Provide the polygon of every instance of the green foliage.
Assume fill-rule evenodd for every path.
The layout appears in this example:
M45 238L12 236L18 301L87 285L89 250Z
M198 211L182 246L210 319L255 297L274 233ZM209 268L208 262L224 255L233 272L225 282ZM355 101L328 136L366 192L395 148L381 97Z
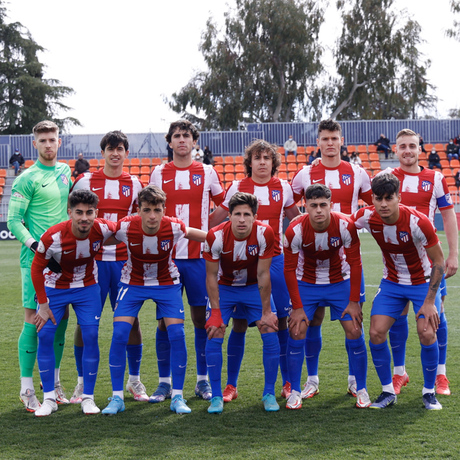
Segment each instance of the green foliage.
M64 86L56 79L44 79L44 65L38 60L37 53L45 50L34 41L30 34L19 22L6 24L6 10L0 1L0 134L29 134L36 123L44 119L50 119L56 122L64 131L66 127L73 125L79 126L80 122L73 117L57 118L59 112L71 109L60 101L74 92L71 88Z
M460 40L460 21L456 19L453 19L453 21L452 28L447 30L446 32L447 36ZM458 0L450 0L450 4L451 10L454 14L456 14L460 13L460 1Z

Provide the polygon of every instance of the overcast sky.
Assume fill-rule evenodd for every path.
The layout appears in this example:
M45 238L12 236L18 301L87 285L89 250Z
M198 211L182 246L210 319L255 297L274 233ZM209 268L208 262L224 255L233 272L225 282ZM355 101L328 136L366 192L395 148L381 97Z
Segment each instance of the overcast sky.
M127 133L144 132L164 132L171 121L177 119L177 114L169 110L163 99L182 88L197 70L206 68L198 48L202 32L210 15L221 24L229 5L235 5L234 0L175 0L170 2L138 0L84 0L74 1L52 0L5 0L9 22L19 21L28 28L37 43L47 49L39 59L47 66L46 78L55 78L75 90L75 95L62 101L74 109L68 115L78 118L84 127L70 129L73 134L101 134L114 129L121 129ZM421 24L423 37L428 43L421 49L433 61L429 73L430 82L437 87L436 93L439 100L437 117L447 117L448 108L460 108L460 91L458 91L460 43L445 37L445 30L453 24L448 0L395 0L398 8L406 7L413 18ZM326 23L327 27L322 35L325 46L337 30L335 16L328 13Z

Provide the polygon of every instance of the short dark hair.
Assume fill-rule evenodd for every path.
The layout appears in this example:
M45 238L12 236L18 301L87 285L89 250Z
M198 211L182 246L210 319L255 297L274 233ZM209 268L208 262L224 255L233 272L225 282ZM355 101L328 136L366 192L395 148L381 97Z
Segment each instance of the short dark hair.
M318 128L318 138L320 135L321 131L325 130L330 131L332 132L337 131L341 134L339 135L342 136L342 129L340 123L332 119L326 119L328 120L323 120L319 123Z
M236 192L231 198L228 205L230 214L232 214L236 206L243 205L248 205L251 209L254 216L257 213L258 207L258 200L255 195L243 192Z
M248 177L252 177L252 169L251 164L253 155L258 154L265 152L269 153L271 157L272 161L272 165L271 176L274 176L277 170L281 164L281 160L280 155L277 151L277 146L269 143L264 140L259 139L255 139L245 148L245 155L243 163Z
M89 190L85 189L78 189L71 192L68 198L68 207L73 210L77 205L81 204L85 204L96 209L99 203L99 199L97 195L93 192Z
M100 145L102 151L104 151L107 146L109 146L112 148L116 148L122 142L125 150L129 151L129 144L127 136L123 132L116 130L107 133L101 140Z
M323 198L330 199L332 194L330 189L326 185L318 183L317 184L313 184L307 187L305 191L305 200Z
M34 135L35 136L41 133L56 132L58 136L59 134L59 128L57 124L49 120L44 120L35 125L32 130Z
M160 204L164 207L166 202L166 194L163 190L158 187L154 185L150 184L141 190L138 195L138 206L141 207L141 203L147 203L155 205Z
M374 177L371 184L372 192L375 197L380 198L386 196L395 195L399 194L400 182L394 174L390 173L381 173Z
M196 127L189 121L184 119L179 120L171 123L168 132L165 136L165 138L168 144L171 142L172 136L176 130L184 131L186 132L190 132L194 141L197 141L200 135Z

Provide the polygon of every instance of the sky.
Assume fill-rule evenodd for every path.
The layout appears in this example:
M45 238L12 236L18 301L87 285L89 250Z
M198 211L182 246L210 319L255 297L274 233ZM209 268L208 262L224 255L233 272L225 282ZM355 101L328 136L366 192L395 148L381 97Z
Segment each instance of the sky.
M75 94L62 100L74 110L60 114L78 118L83 126L70 128L71 134L102 134L118 128L127 133L166 132L169 123L179 116L168 108L165 99L185 86L195 72L206 68L199 47L202 33L210 16L219 24L224 24L224 12L235 5L235 0L175 0L171 2L136 0L85 0L73 1L53 0L4 0L8 22L19 22L28 29L37 43L47 50L38 57L47 66L45 77L57 79L75 90ZM394 0L398 8L406 8L413 19L417 20L422 27L422 36L427 42L421 49L432 62L428 75L439 99L437 118L447 118L448 108L460 108L460 92L458 88L458 57L460 53L460 42L445 37L445 30L451 26L453 19L448 0ZM326 15L326 24L319 41L327 48L331 46L338 29L336 16L331 8Z

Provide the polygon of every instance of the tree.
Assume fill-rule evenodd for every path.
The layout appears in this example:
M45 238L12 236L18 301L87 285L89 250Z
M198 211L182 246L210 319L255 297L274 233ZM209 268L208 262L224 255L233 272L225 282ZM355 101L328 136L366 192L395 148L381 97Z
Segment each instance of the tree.
M447 36L460 40L460 21L459 21L455 19L453 21L453 27L446 32ZM450 3L451 11L456 14L460 13L460 1L458 0L450 0Z
M0 134L19 134L30 133L37 122L44 119L54 120L64 131L68 126L75 125L80 126L80 122L73 117L58 118L59 111L66 111L71 109L62 103L61 99L73 93L71 88L64 86L56 79L44 79L44 65L38 61L37 53L45 50L35 42L28 31L18 22L6 24L6 9L0 0Z
M342 13L343 24L342 33L334 53L338 77L332 79L332 94L329 104L331 117L345 119L361 119L416 118L418 109L432 108L437 99L429 93L434 88L429 84L426 73L431 61L422 62L422 56L417 47L421 42L420 34L421 29L418 23L412 20L405 20L404 15L393 10L393 0L338 0L337 7Z
M236 129L241 122L278 122L291 121L302 115L320 116L317 109L322 96L321 88L316 85L316 79L322 73L321 50L318 44L318 34L324 17L320 2L312 0L236 0L236 11L225 13L225 33L221 37L217 26L209 19L200 45L208 70L196 74L178 93L174 93L169 104L172 109L199 125L200 129Z

